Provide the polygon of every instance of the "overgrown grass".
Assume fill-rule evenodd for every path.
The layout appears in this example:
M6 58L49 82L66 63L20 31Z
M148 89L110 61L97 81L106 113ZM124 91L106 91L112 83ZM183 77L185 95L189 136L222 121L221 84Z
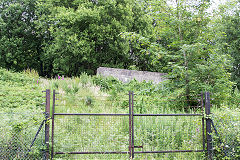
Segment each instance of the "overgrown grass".
M178 98L179 94L178 92L166 94L168 92L162 90L163 84L156 86L147 82L140 83L133 81L128 84L124 84L112 78L106 79L99 77L89 77L83 74L83 78L68 79L52 79L48 86L58 86L51 89L57 89L59 93L57 103L55 110L56 113L129 113L128 102L128 90L134 90L136 94L135 99L135 113L183 113L184 109L180 110L178 105L184 104L184 99ZM108 151L120 151L124 152L128 151L129 129L129 122L128 117L80 116L55 116L55 152L72 152L97 151L101 152ZM144 145L143 151L149 151L176 150L202 150L202 134L201 117L134 117L135 133L135 141L136 145ZM202 153L186 153L176 154L168 154L136 155L136 159L145 159L143 158L160 159L164 158L167 159L186 159L190 158L201 159L203 155ZM96 159L100 158L107 159L126 159L129 155L58 155L55 157L69 159L73 158L84 159ZM188 112L194 112L190 110Z
M222 158L227 159L239 159L240 157L240 109L238 108L231 109L226 106L222 106L221 108L214 107L213 109L213 113L211 117L213 121L214 125L212 136L213 136L214 156L217 160ZM214 129L215 127L216 131Z
M37 73L29 70L24 73L16 73L0 69L0 99L1 101L0 106L1 112L18 112L33 111L42 112L44 107L40 105L44 99L41 91L47 89L55 90L58 92L56 104L57 104L55 112L60 113L129 113L128 102L128 91L134 91L134 112L139 114L152 113L202 113L201 109L195 110L187 106L200 106L199 101L200 97L191 97L191 101L187 101L183 95L184 90L173 90L168 82L157 85L150 83L133 81L125 84L113 78L106 78L95 76L92 77L85 74L74 78L59 77L51 79L46 79L38 77ZM69 152L78 151L128 151L129 129L128 127L129 123L127 116L120 117L76 116L55 116L55 151ZM135 135L135 145L139 146L143 145L143 149L134 149L137 151L182 150L191 150L202 149L202 134L201 117L134 117ZM236 159L239 153L239 132L235 132L239 128L239 122L240 112L237 108L239 95L237 90L233 97L225 106L231 105L231 109L213 107L211 111L218 117L225 117L225 120L215 118L213 122L220 123L224 128L218 127L219 131L219 135L224 141L224 145L233 144L234 152L231 152L231 158ZM134 159L204 159L204 153L167 153L165 154L136 154ZM128 155L57 155L54 159L128 159ZM215 144L215 148L219 150L214 153L218 160L224 158L224 150L219 148L219 144ZM234 126L225 125L228 121L233 122ZM237 138L224 138L229 136ZM217 143L217 138L213 136L214 139ZM235 117L233 121L232 117Z
M31 151L29 152L30 146L32 142L34 137L38 130L43 119L45 118L42 112L44 112L44 106L42 103L46 100L42 97L45 94L41 92L43 88L39 86L39 77L36 72L31 71L27 70L23 73L17 73L0 68L0 129L0 159L39 159L42 155L41 151L44 147L42 144L44 143L43 130L41 130L39 135L35 143L32 147ZM28 152L30 153L27 155Z
M27 71L24 73L17 73L3 69L0 69L0 112L9 112L10 110L13 112L26 111L35 110L33 111L39 110L43 110L44 106L40 104L44 103L44 98L42 98L43 94L42 92L43 88L39 86L39 78L34 71L33 74L29 71Z

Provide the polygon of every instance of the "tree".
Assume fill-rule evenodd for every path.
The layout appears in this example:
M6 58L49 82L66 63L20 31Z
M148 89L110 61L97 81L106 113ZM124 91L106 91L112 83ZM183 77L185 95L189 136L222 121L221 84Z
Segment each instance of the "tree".
M140 2L126 0L116 1L118 0L80 1L68 1L68 3L61 1L55 2L46 0L46 1L40 4L41 8L45 8L49 10L46 13L50 12L50 15L43 16L40 22L49 24L50 37L52 37L52 41L45 46L45 54L52 58L53 65L52 70L53 74L64 74L69 76L78 75L82 72L93 74L98 66L105 66L125 68L134 63L129 47L129 42L123 39L120 34L124 32L135 32L141 35L148 35L151 31L151 20L141 8Z
M240 30L239 32L240 19L239 14L240 16L240 1L238 0L233 0L221 6L220 7L216 14L218 14L219 15L215 22L216 27L215 27L218 32L216 39L216 43L218 44L219 50L222 54L228 55L229 53L233 59L231 71L231 79L235 82L237 87L240 88Z
M24 69L31 68L35 69L41 73L42 69L43 62L41 60L41 40L42 42L41 36L37 34L36 24L34 23L38 18L35 13L36 9L36 0L2 0L0 3L0 62L0 66L6 68L15 70L20 71Z
M172 1L172 5L163 0L164 1L157 1L153 0L151 6L151 12L154 22L156 39L158 44L165 48L164 53L165 59L164 59L167 64L165 67L169 74L169 77L172 81L173 89L180 88L184 88L184 92L183 95L186 95L186 99L189 100L194 97L202 91L209 91L213 93L215 100L219 100L219 103L228 98L233 83L230 80L230 75L228 71L231 67L230 59L228 54L223 55L219 51L218 45L214 45L215 33L214 28L212 28L211 19L208 15L207 10L210 5L208 1L194 1L180 0Z

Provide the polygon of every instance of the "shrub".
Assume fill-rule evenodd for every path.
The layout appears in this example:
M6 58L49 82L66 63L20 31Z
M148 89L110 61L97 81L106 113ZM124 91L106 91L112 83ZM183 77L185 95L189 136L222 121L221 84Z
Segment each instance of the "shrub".
M214 126L216 130L216 131L213 132L214 152L214 157L216 157L216 159L236 159L236 160L240 158L240 110L238 109L234 109L230 110L229 108L225 107L219 110L215 109L214 108L214 113L212 116Z

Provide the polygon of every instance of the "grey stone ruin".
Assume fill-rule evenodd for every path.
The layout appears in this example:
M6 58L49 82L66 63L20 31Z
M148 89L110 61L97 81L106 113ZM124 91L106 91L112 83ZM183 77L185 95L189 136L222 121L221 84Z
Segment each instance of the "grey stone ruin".
M104 77L108 77L111 76L118 79L119 80L126 83L127 82L131 81L131 80L135 79L140 82L144 81L145 80L147 82L151 81L155 84L157 84L163 82L163 81L168 79L164 77L168 74L164 73L153 72L143 71L131 70L123 69L111 68L103 67L99 67L97 70L97 75L100 75Z

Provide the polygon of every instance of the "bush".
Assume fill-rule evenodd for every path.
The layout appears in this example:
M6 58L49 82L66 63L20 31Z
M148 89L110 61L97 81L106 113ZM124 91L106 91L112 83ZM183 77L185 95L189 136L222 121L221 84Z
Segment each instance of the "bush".
M226 107L224 107L220 110L214 109L214 113L212 116L213 123L215 127L216 131L213 132L214 156L217 159L236 159L236 160L240 158L240 110L238 109L230 109Z

